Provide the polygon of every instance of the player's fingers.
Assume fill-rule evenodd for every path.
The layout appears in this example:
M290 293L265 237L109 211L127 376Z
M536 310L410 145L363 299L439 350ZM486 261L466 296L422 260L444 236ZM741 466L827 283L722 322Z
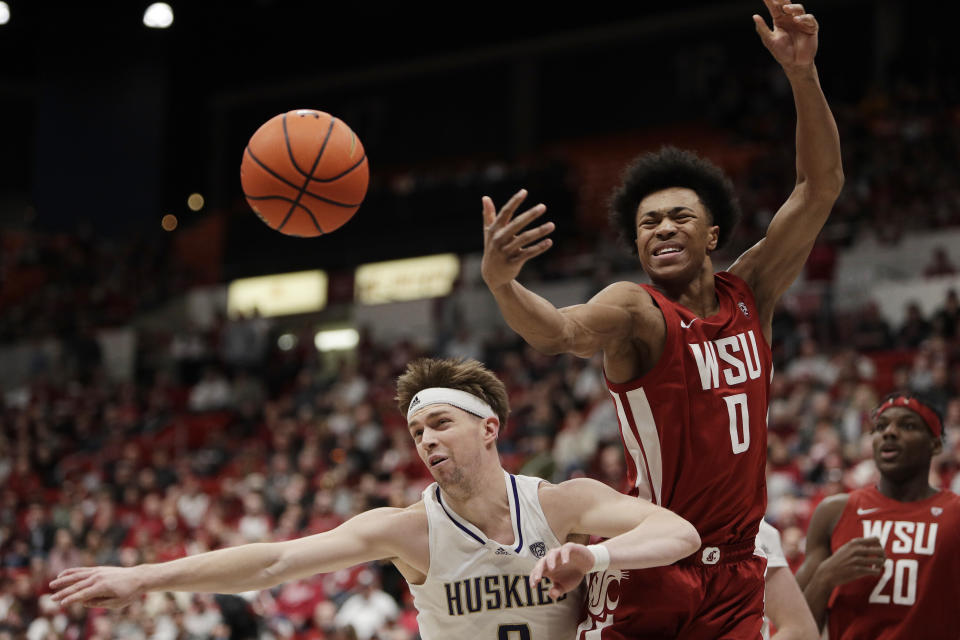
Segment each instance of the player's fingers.
M102 586L92 580L88 580L77 584L81 587L61 600L60 605L67 606L77 602L83 602L95 597L105 597Z
M63 601L72 595L93 583L93 577L87 577L85 578L74 582L51 596L54 601Z
M516 259L525 262L547 251L552 245L552 239L547 238L529 247L524 248L519 254Z
M539 583L542 578L543 564L543 559L537 562L529 577L528 581L531 587L535 587Z
M555 224L552 222L548 222L533 229L524 232L516 236L513 240L503 247L503 251L509 255L520 251L523 247L543 238L555 229Z
M556 600L562 595L563 595L563 591L558 587L556 583L551 587L548 593L549 598Z
M803 14L794 18L794 22L800 27L800 29L809 34L815 34L818 30L818 24L815 17L811 14Z
M772 36L772 31L761 16L754 14L753 16L753 20L755 24L755 29L764 45L768 47Z
M63 588L68 586L81 579L83 577L69 576L64 576L62 575L48 583L48 586L51 590L58 591Z
M482 211L484 226L489 226L493 224L496 218L496 210L491 198L487 196L482 196Z
M566 564L570 562L571 545L566 544L561 547L561 559L564 564Z
M858 572L862 575L875 575L883 573L883 563L869 563L871 564L864 565L857 567Z
M56 589L81 579L92 572L92 568L88 567L76 567L61 571L55 579L50 582L50 587Z
M540 203L517 216L508 224L503 227L503 233L513 235L519 232L537 218L541 216L546 210L546 205Z
M502 225L509 223L515 211L527 196L527 192L525 189L521 189L509 199L507 203L501 208L500 212L496 215L495 223Z
M546 562L546 570L553 571L556 567L557 554L556 550L551 550L545 558Z
M803 5L798 3L792 3L783 5L782 9L785 13L790 14L795 16L802 15L805 11Z
M777 17L782 13L781 4L775 0L763 0L766 7L770 13L773 18Z

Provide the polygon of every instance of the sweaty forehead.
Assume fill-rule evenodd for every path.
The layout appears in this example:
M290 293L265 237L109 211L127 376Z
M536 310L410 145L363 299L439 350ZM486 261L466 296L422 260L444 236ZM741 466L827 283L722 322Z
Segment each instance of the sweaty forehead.
M683 187L673 187L657 191L648 195L641 200L638 207L638 214L642 215L649 212L666 212L677 207L685 207L697 212L705 211L697 193L691 189Z

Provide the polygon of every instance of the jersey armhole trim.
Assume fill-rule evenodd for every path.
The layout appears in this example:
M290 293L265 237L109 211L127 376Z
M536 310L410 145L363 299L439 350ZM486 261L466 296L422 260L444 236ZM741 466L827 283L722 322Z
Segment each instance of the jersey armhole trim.
M677 328L673 326L673 320L679 321L679 317L671 310L666 309L658 297L660 294L650 287L638 283L638 286L642 288L650 295L652 302L660 312L664 323L665 336L664 347L656 363L652 368L640 376L624 382L612 382L606 375L605 368L602 367L604 381L610 391L620 393L630 391L644 386L647 380L656 377L664 369L668 367L675 355L676 349L670 348L676 346L672 343L679 341L679 334Z

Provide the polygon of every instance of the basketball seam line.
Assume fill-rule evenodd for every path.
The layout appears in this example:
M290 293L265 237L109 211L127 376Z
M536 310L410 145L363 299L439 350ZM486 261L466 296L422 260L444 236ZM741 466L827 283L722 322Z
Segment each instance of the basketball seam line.
M299 166L292 151L289 138L287 126L287 114L285 113L282 118L282 126L284 134L285 144L290 160L295 170L302 175L306 177L309 177ZM332 125L332 118L331 123Z
M291 182L271 169L258 158L257 158L248 145L246 151L255 163L272 176L284 184L299 191L301 188L296 184ZM360 203L353 204L336 201L317 194L309 190L304 190L305 194L329 204L346 208L358 207ZM367 157L365 155L355 167L353 167L347 171L351 171L362 163ZM322 180L313 179L314 181L323 182ZM258 199L248 195L247 197L253 199Z
M301 169L296 161L290 145L286 122L286 118L287 114L283 114L282 124L285 140L285 144L289 157L294 168L297 172L313 181L322 183L334 181L349 173L361 165L366 158L365 154L352 166L341 173L330 178L317 178L312 175L312 171L308 173ZM351 145L350 154L351 156L356 145L356 135L348 126L347 128L351 135ZM331 116L331 121L327 136L329 136L336 118ZM293 183L289 185L298 188Z
M291 217L304 193L310 180L310 176L318 164L324 152L332 133L336 118L331 118L327 133L319 151L313 163L304 183L300 188L295 201L291 206L285 218L277 228L278 231L282 229ZM324 234L324 231L310 209L305 207L310 217L320 234ZM285 137L289 151L289 139L286 132L286 127L284 127ZM286 119L286 113L284 116L284 124Z
M323 178L323 179L310 176L310 181L321 183L327 183L335 181L350 173L362 164L366 159L365 153L356 163L339 174L329 178Z
M270 196L245 196L251 200L279 200L284 202L291 203L294 208L298 207L309 213L309 208L305 205L285 196L277 195L272 195ZM269 224L267 220L263 218L260 214L255 211L255 212L264 222Z

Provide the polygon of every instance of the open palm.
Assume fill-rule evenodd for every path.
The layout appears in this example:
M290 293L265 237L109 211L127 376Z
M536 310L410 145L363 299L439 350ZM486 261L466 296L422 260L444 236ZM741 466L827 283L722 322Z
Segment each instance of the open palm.
M786 0L764 0L773 21L773 30L769 28L763 18L758 15L753 16L757 31L766 47L778 62L786 69L813 65L818 45L818 23L813 15L805 12L803 5L790 3Z

